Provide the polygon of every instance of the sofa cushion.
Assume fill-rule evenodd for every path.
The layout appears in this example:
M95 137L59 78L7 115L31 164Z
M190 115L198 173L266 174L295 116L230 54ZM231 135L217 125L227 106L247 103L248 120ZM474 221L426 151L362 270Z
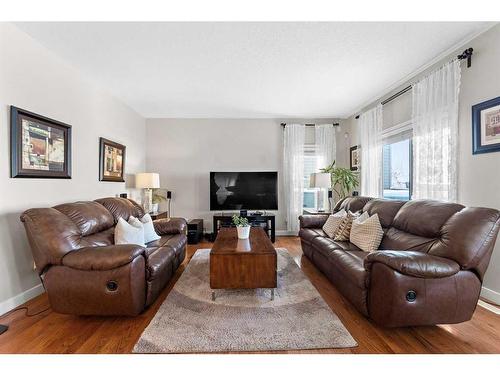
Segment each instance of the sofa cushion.
M146 244L146 255L151 254L159 248L168 247L173 250L177 257L186 244L188 238L184 235L163 235L159 240L153 241Z
M330 238L326 236L327 237L319 237L319 236L312 239L311 244L313 247L315 251L319 252L326 257L328 257L332 251L336 250L341 248L342 247L338 246L337 242Z
M114 216L114 221L116 224L121 216L127 222L130 216L141 217L145 214L142 209L135 201L124 198L111 197L107 198L101 198L94 201L102 205Z
M326 233L321 229L317 228L304 228L300 229L299 234L300 238L305 241L310 243L314 238L319 236L322 237L327 237Z
M379 249L384 250L413 250L417 251L428 252L433 243L438 240L435 238L428 238L411 234L392 227L387 230L383 238Z
M462 210L464 206L453 203L448 203L430 200L413 200L404 204L395 216L392 226L402 231L424 237L431 238L440 236L441 229L451 216Z
M400 209L405 203L404 201L377 199L370 200L364 207L363 211L368 213L371 216L377 213L381 226L384 228L390 227L396 215Z
M55 209L64 214L71 219L81 232L82 236L86 236L109 229L114 226L114 221L113 217L109 211L99 203L91 201L84 201L82 202L68 203L59 205L54 207Z
M146 261L147 280L153 280L159 277L164 273L170 273L173 268L173 260L175 256L175 253L173 249L169 247L162 247L150 254Z
M81 238L80 244L82 247L99 246L108 246L114 244L114 227L109 228L109 229L87 236Z
M124 219L120 217L116 226L114 234L115 238L115 244L136 244L145 247L144 240L144 229L141 223L127 223Z
M361 216L353 221L350 236L350 241L361 249L361 250L370 252L377 250L384 235L384 233L379 220L378 213L371 216L365 211Z
M353 197L347 197L339 201L334 208L333 211L336 212L341 210L355 212L362 210L363 208L367 203L368 202L374 198L369 197L359 196L355 196Z
M334 238L337 230L341 224L347 213L346 211L341 211L329 216L322 228L325 233L331 238Z
M165 246L172 248L174 250L176 257L180 256L187 242L187 237L184 235L174 235L166 242Z
M342 219L342 221L338 227L337 231L335 232L334 239L336 241L349 241L352 224L353 220L358 217L350 212L348 212L346 216Z
M144 242L146 243L160 239L160 236L156 233L154 228L152 219L150 215L149 214L145 214L141 219L137 218L133 216L130 217L128 221L131 224L137 226L142 225L142 226L144 230Z
M361 289L365 289L369 273L364 266L364 258L370 253L359 250L360 251L346 251L339 249L337 249L330 252L328 259L332 266L346 278Z

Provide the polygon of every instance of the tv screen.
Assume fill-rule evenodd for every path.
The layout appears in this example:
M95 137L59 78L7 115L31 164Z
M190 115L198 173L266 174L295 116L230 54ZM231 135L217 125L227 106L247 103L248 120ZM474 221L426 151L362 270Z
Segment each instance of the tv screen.
M252 210L278 210L277 193L277 172L210 172L210 210L239 210L243 209Z

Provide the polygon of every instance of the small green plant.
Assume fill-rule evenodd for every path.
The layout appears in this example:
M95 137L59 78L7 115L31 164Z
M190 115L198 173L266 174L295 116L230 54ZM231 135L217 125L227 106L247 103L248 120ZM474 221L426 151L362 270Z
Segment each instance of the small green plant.
M335 160L332 164L324 168L320 169L321 172L326 173L330 173L331 177L331 184L333 190L340 199L342 199L349 195L352 190L359 186L359 177L357 173L352 171L348 168L339 167L335 167Z
M249 225L248 223L248 219L244 217L241 217L235 214L235 215L232 216L232 223L238 227L245 227Z
M167 200L166 197L166 189L156 188L154 188L152 192L152 203L155 204L160 203Z

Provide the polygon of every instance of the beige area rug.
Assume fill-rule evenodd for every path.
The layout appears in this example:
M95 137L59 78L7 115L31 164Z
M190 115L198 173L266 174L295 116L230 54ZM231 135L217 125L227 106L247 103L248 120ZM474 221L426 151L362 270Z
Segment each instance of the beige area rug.
M211 290L209 286L209 249L201 249L196 252L183 273L134 347L133 353L181 353L230 351L231 352L331 348L341 348L357 346L356 342L338 318L331 310L285 249L278 249L278 285L273 302L270 298L270 289L238 290L218 290L216 301L211 301Z

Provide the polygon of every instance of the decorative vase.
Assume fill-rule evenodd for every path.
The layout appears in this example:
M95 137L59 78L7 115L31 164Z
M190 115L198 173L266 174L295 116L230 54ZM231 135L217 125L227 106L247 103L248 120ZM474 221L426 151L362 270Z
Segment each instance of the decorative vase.
M250 230L250 226L240 227L239 225L237 228L238 238L241 239L247 239L249 238Z

